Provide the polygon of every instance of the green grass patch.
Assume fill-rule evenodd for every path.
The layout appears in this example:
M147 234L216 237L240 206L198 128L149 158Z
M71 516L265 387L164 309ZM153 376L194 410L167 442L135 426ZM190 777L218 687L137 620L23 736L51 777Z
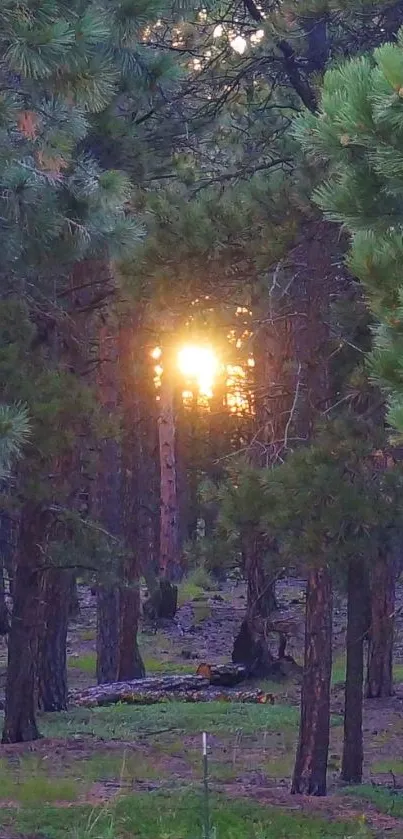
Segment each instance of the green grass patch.
M394 680L398 683L399 683L403 682L403 664L395 664L393 668L393 674Z
M96 629L85 629L81 631L80 630L79 636L81 641L84 642L88 642L95 641L96 639Z
M218 702L196 703L170 702L147 706L116 705L112 707L86 709L82 708L59 714L43 714L40 719L40 727L43 734L53 737L71 737L77 735L89 734L104 739L120 739L127 740L143 733L155 733L174 730L190 733L205 731L213 733L242 731L246 733L253 733L257 731L280 731L284 729L297 727L299 720L299 708L283 705L259 705Z
M180 663L154 657L144 657L144 662L146 674L151 676L157 674L184 674L195 673L197 666L194 662Z
M95 679L96 673L96 652L89 652L79 656L70 656L68 659L68 665L73 668L78 669L85 673L94 677Z
M349 787L345 790L349 795L353 795L363 802L371 802L379 811L399 818L403 818L403 793L385 787L364 784L356 787Z
M375 773L383 774L392 773L395 775L403 775L403 760L396 759L392 758L383 760L377 762L371 766L371 771Z
M53 807L24 809L13 813L3 811L0 815L0 823L24 834L38 834L49 839L124 839L131 837L138 839L202 839L202 797L193 793L165 794L151 792L146 795L129 796L118 800L114 806L94 809L86 807L72 807L61 809ZM219 798L211 801L212 821L215 839L293 839L341 839L370 836L357 822L340 823L283 811L279 809L266 808L252 802Z
M346 676L346 657L344 653L343 655L339 656L333 661L332 672L332 683L333 685L345 682Z
M26 805L44 803L77 801L82 787L74 778L64 778L49 776L43 761L23 756L17 763L10 764L5 760L0 761L0 800L4 802L11 801Z
M125 750L117 752L98 752L87 758L73 763L66 767L66 773L86 782L100 782L114 780L126 782L135 779L158 779L164 774L154 759L138 750Z

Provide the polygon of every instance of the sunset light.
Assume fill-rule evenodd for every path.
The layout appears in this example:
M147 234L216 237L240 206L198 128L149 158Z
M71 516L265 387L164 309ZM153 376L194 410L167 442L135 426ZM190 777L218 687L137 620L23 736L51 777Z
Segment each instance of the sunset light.
M219 368L219 361L213 349L208 346L186 345L178 351L178 367L183 376L188 380L193 380L197 385L200 394L208 397L212 396L213 387Z

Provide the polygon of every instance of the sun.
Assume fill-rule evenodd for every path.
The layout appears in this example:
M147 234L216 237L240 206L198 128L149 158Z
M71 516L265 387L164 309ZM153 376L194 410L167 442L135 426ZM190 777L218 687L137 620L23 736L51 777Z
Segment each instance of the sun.
M199 394L211 398L213 391L213 385L219 369L219 362L216 354L212 348L208 346L201 346L194 344L190 344L182 347L178 352L177 358L179 371L188 380L193 380L197 385Z

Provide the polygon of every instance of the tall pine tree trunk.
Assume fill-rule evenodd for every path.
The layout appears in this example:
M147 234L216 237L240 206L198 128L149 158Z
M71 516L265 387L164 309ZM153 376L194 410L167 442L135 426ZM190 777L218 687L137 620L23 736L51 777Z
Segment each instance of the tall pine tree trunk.
M39 634L41 622L41 608L43 552L49 520L49 513L36 504L27 502L22 508L14 588L12 621L9 639L4 728L3 729L2 743L15 743L36 740L39 736L36 720L37 692L37 663Z
M368 612L366 600L364 594L367 587L367 572L361 558L350 559L348 571L347 637L346 641L347 649L347 661L345 694L344 739L341 777L345 783L358 784L362 782L363 752L363 741L362 726L363 704L364 641L368 630Z
M139 584L134 579L127 583L125 587L121 587L120 594L120 628L119 647L118 680L123 681L138 678L143 678L145 675L145 670L138 645L137 636L140 613L140 597ZM130 568L130 576L133 576L132 570Z
M66 652L69 612L73 583L73 579L71 571L55 567L44 572L42 594L44 605L44 618L39 645L38 670L38 705L41 710L49 712L66 710L68 697L67 674L67 659Z
M120 558L112 558L107 574L100 584L97 596L97 683L116 681L119 663L120 600L119 591ZM98 448L98 465L94 497L93 514L111 537L111 551L114 537L116 538L117 552L122 534L121 511L121 455L119 442L112 437L107 436ZM114 323L109 319L101 324L99 331L99 354L100 360L97 377L98 397L102 410L103 419L107 423L116 419L119 406L118 397L118 353L116 328Z
M367 698L387 697L393 695L393 653L395 602L395 570L393 558L387 553L381 549L371 571L371 621L369 635L367 682Z
M101 684L116 681L118 672L120 605L119 589L118 585L110 584L106 585L99 585L97 591L97 631L96 650L97 656L96 669L97 683Z
M182 569L180 563L179 524L179 504L177 480L175 394L173 381L174 373L174 359L169 347L163 357L163 372L160 393L158 426L159 432L161 513L160 524L161 528L160 539L160 568L161 576L166 580L174 583L179 581L182 576Z
M6 601L5 585L4 574L4 565L1 559L0 562L0 628L0 635L7 635L9 631L10 625L9 614L8 607Z
M330 720L330 692L332 661L332 584L329 568L324 567L311 569L308 576L306 602L305 648L303 679L301 697L301 712L299 736L291 792L295 793L320 796L326 795L326 782Z

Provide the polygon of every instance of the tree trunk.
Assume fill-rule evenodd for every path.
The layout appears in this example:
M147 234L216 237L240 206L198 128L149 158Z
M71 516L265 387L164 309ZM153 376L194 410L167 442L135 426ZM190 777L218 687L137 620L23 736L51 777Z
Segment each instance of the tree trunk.
M73 579L70 571L59 568L54 568L45 570L43 582L44 619L39 646L38 671L38 705L41 710L49 712L66 710L68 697L67 680L67 667L66 650L69 610L73 585Z
M0 566L0 635L3 636L8 634L10 626L8 606L7 606L5 594L4 567L2 563Z
M301 713L299 737L291 793L321 796L326 795L326 780L329 739L330 715L330 693L332 658L332 585L330 573L326 567L310 569L308 577L306 604L305 651L301 701Z
M69 620L77 620L80 614L80 604L79 600L78 591L77 580L76 575L73 575L72 579L70 596L69 605Z
M113 557L107 570L109 579L100 581L97 600L97 681L102 683L116 680L119 663L119 595L118 588L120 569L120 559ZM112 546L116 541L116 552L120 552L119 540L122 534L121 523L121 455L119 442L110 435L101 444L98 451L98 467L95 487L93 513L110 536ZM119 406L118 399L118 354L116 328L111 319L102 324L99 331L99 353L101 360L97 373L98 396L105 422L113 421L116 417Z
M9 639L5 710L5 716L2 743L14 743L34 740L40 737L36 722L36 705L37 663L39 632L41 620L42 562L42 548L50 515L38 505L26 503L22 511L14 589L13 612Z
M96 672L98 685L116 681L118 669L119 633L119 589L117 585L100 585L97 590L97 657Z
M394 631L395 597L395 574L394 563L391 557L383 552L380 552L371 572L371 624L369 634L368 663L367 676L367 698L387 697L393 695L393 653Z
M248 544L244 546L244 562L245 574L247 581L247 613L246 618L252 625L256 615L262 618L268 618L277 608L276 595L275 591L276 585L276 576L274 570L271 577L265 568L264 555L267 551L267 546L262 545L263 540L259 538L259 533L248 539Z
M176 462L176 434L174 404L174 389L172 381L173 372L170 368L174 364L169 351L163 359L164 369L160 394L160 413L158 422L159 436L161 491L160 573L165 579L171 582L177 582L182 576L179 553L179 519Z
M348 571L347 637L346 641L347 649L347 663L345 693L344 738L343 754L341 774L343 782L351 784L360 784L362 780L363 752L362 718L363 706L363 664L364 642L368 628L368 620L366 600L363 596L366 586L367 573L360 558L350 560Z
M145 669L138 646L137 639L138 626L140 611L140 595L138 583L133 582L130 584L121 588L120 595L120 628L119 649L118 680L121 681L132 679L141 678L145 677Z
M272 673L274 658L269 648L265 630L265 620L277 607L275 596L275 579L269 579L263 561L263 544L259 533L252 533L243 538L243 558L244 572L247 582L247 597L246 616L234 641L232 660L237 663L242 663L255 675L261 677L267 676Z

